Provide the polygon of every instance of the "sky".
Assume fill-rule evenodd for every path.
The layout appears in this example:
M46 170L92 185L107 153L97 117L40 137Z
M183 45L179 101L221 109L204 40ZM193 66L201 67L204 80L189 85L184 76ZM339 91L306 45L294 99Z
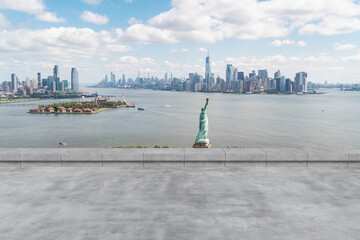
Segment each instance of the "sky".
M124 74L128 77L135 78L140 70L140 76L152 76L163 78L166 71L177 77L187 77L191 71L204 75L205 69L205 58L210 52L212 72L217 76L225 77L226 64L231 64L247 74L253 70L267 69L271 77L279 68L283 76L294 79L296 72L304 71L308 73L308 81L336 83L360 83L360 0L218 0L61 0L0 0L0 82L10 80L11 73L15 73L23 81L27 76L35 78L38 71L45 77L52 75L52 69L55 64L59 65L59 72L61 79L70 79L71 67L78 67L80 83L96 83L102 80L106 74L115 73L117 80Z

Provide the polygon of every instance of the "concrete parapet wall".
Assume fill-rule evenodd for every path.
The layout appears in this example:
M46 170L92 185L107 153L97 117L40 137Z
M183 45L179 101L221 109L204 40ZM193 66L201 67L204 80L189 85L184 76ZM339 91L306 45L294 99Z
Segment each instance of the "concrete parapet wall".
M341 148L337 149L284 148L245 148L233 149L221 148L199 149L187 148L149 149L118 149L96 148L61 148L53 149L47 148L43 149L39 148L0 148L0 167L27 167L38 166L63 167L68 166L103 167L144 168L155 168L159 167L180 168L211 167L227 167L231 168L246 167L275 167L283 166L306 167L313 167L324 166L346 168L360 168L360 149Z

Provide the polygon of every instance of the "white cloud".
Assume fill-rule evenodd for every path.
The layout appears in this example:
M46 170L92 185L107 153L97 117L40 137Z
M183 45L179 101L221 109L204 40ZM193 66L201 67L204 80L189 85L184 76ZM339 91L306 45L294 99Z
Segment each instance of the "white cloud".
M338 60L333 58L332 56L322 56L316 57L311 55L311 56L304 58L303 60L307 62L319 63L323 62L321 63L333 63L338 62Z
M107 24L109 22L109 18L105 15L104 16L99 14L88 11L84 11L81 15L80 17L83 21L88 22L90 22L96 24Z
M188 52L191 50L187 48L182 48L180 49L172 49L169 51L173 53L184 52Z
M63 22L67 21L63 18L58 18L56 14L56 13L49 12L45 11L46 8L43 2L43 0L0 0L0 9L8 9L35 15L37 20L49 22Z
M136 17L131 17L127 22L132 25L133 24L140 24L143 22L141 20L134 18Z
M42 0L0 0L0 9L8 9L23 12L30 14L37 14L41 13L45 10L45 6Z
M307 45L305 41L304 41L301 40L297 42L297 46L304 47Z
M336 43L334 44L335 50L342 51L352 50L356 48L356 45L352 44L342 44Z
M157 68L159 64L153 59L148 57L139 58L132 56L123 56L118 59L110 63L105 65L108 69L125 69L129 72L137 72L138 70L141 72L148 72L152 73L157 72L161 72Z
M208 49L201 47L198 49L200 52L207 52L208 50Z
M327 35L346 34L354 32L360 30L360 21L357 17L353 17L331 16L327 16L327 17L323 19L320 23L314 24L316 23L310 23L305 25L300 28L299 33L302 34L312 34L317 33L323 35Z
M133 0L125 0L125 2L127 2L131 3Z
M306 44L305 42L301 40L297 42L296 41L285 39L287 40L276 40L271 43L271 46L279 47L287 45L294 45L303 47L307 45Z
M286 0L259 1L255 0L225 0L221 1L215 0L172 0L172 9L161 13L148 20L146 24L135 24L129 27L125 32L125 36L128 36L129 40L140 43L161 42L173 43L185 41L190 41L212 43L226 38L241 39L256 39L274 37L284 37L289 35L292 31L297 31L301 34L315 34L330 35L335 34L348 33L360 30L360 4L351 0L299 0L291 4ZM292 45L301 46L306 46L305 41L298 41ZM281 45L287 44L282 42Z
M34 30L20 29L9 31L0 31L0 52L4 52L1 55L5 54L9 57L22 56L23 59L32 59L35 61L65 61L72 62L77 60L75 59L90 59L94 57L104 57L123 52L130 51L131 47L122 43L121 38L122 32L117 31L111 32L105 31L95 32L94 30L87 28L61 27L57 28L53 27L53 28L41 30Z
M43 12L43 13L36 15L36 19L42 21L57 23L62 22L66 22L66 19L62 18L58 18L56 13L48 12Z
M10 27L11 25L11 24L6 18L3 14L0 13L0 29L6 29Z
M83 2L84 2L91 5L97 5L101 3L101 0L83 0Z

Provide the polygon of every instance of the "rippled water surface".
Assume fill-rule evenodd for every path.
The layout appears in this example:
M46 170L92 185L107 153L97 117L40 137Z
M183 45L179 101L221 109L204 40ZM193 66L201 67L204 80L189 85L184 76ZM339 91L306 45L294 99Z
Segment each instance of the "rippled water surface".
M209 137L214 147L240 146L249 147L360 147L360 92L342 92L332 90L323 95L240 95L213 93L214 94L157 91L140 89L84 89L90 92L96 91L101 95L111 95L119 101L124 93L129 101L145 108L145 112L134 109L115 109L91 115L27 114L29 109L38 105L66 101L64 100L50 100L22 103L0 104L0 147L57 147L59 142L66 142L69 147L106 147L139 145L151 147L157 145L175 147L191 147L194 142L198 129L198 118L206 96L210 96L210 100L207 112L209 121Z

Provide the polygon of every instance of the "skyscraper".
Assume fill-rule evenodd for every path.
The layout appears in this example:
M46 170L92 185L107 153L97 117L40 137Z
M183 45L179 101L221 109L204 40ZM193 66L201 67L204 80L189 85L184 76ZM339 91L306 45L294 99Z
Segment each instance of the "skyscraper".
M112 71L111 73L111 84L112 86L116 86L116 82L115 73L114 75Z
M245 80L245 73L243 72L238 72L238 77L237 75L238 80Z
M48 76L48 80L47 81L48 85L48 89L52 91L53 91L53 85L54 87L53 83L54 84L53 78L55 77L51 76Z
M38 87L41 87L42 85L41 73L39 71L37 74L37 83Z
M38 82L36 78L33 78L32 88L33 87L35 89L39 88L38 87Z
M232 81L233 81L234 77L234 66L233 68L232 64L227 64L226 71L226 83L228 87L230 86Z
M292 84L291 79L286 79L285 82L286 80L285 85L285 91L290 92L292 92Z
M298 72L300 73L296 73L295 82L295 92L307 92L307 73L305 72Z
M280 70L278 70L278 71L274 73L274 79L280 78L281 76Z
M16 74L14 73L12 74L11 75L11 89L12 91L16 91L18 89L17 78Z
M78 72L76 68L72 68L71 71L71 86L72 92L77 93L79 92L79 79Z
M108 77L106 73L104 81L105 85L105 87L108 87Z
M26 87L30 87L31 86L30 77L27 76L26 79Z
M282 92L286 90L286 86L284 85L286 85L285 80L286 80L284 76L280 77L280 91L282 91Z
M268 73L266 69L264 70L258 70L258 75L259 79L263 79L268 78Z
M210 58L209 53L208 51L208 56L206 58L205 73L205 81L207 85L208 90L210 86L211 71L210 62Z
M58 79L58 65L55 65L53 69L52 87L51 90L52 88L52 93L53 93L57 92L55 91L58 90L59 86L58 88L58 82L61 82Z
M58 76L58 65L55 65L53 69L53 74L54 78L57 78Z

